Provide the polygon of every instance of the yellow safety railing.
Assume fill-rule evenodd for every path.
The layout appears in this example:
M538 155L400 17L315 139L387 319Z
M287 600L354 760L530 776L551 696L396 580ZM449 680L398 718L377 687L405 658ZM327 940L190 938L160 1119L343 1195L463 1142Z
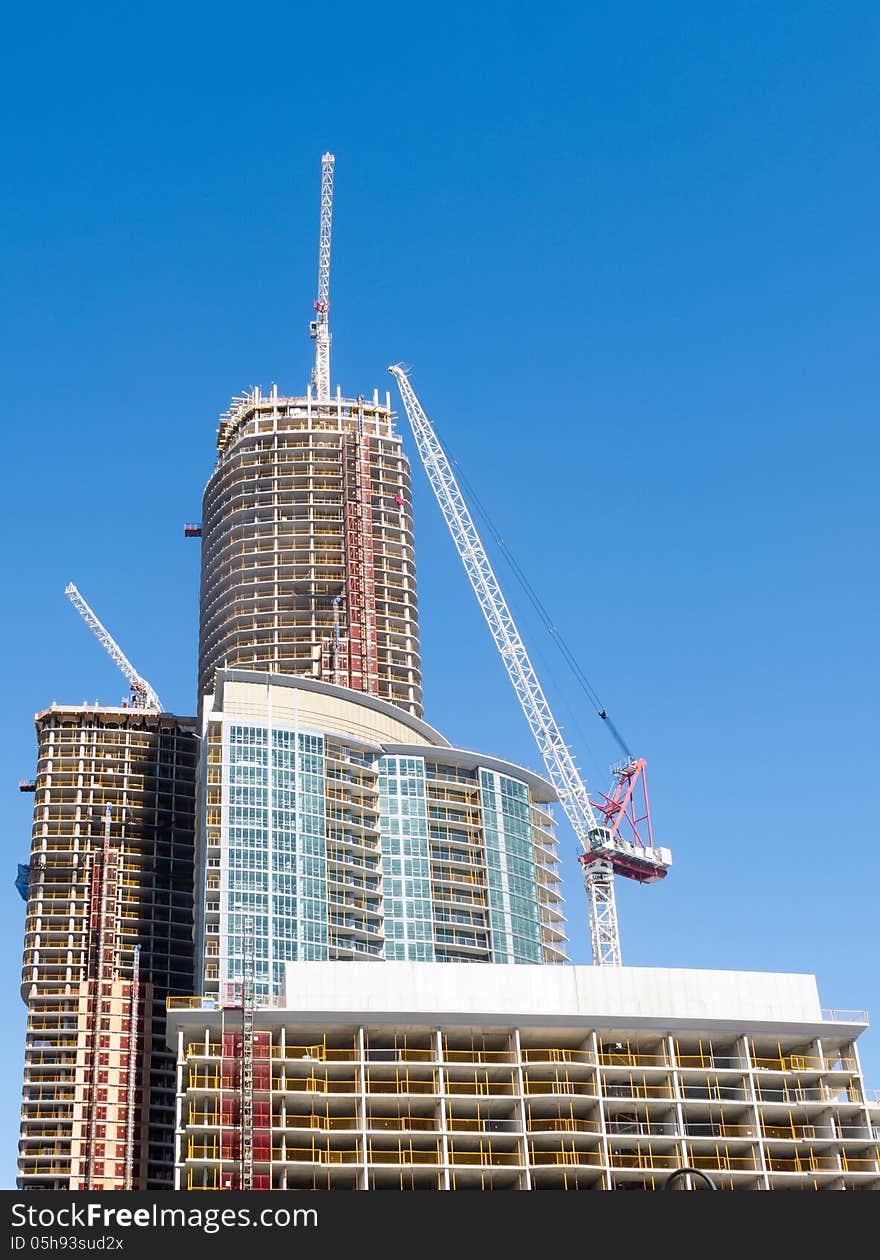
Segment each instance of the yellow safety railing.
M388 1077L376 1076L370 1071L367 1078L366 1087L367 1092L375 1094L400 1093L415 1093L430 1094L436 1092L437 1082L436 1075L432 1072L428 1078L415 1077L406 1072L395 1072L393 1076Z
M674 1168L680 1166L680 1160L678 1154L663 1154L658 1152L637 1150L633 1152L612 1152L609 1156L609 1162L613 1167L622 1168Z
M356 1163L360 1162L360 1155L358 1149L322 1148L314 1146L310 1147L286 1147L284 1156L285 1162L312 1162L322 1164L337 1164Z
M380 1056L386 1055L390 1057L386 1061L390 1063L395 1061L408 1062L432 1062L436 1060L436 1054L432 1049L396 1047L385 1047L376 1045L367 1047L365 1051L367 1060L374 1063L383 1061Z
M761 1069L786 1071L823 1070L822 1060L815 1056L799 1055L791 1054L786 1056L772 1057L752 1057L752 1063L754 1067Z
M722 1121L715 1120L710 1122L705 1122L708 1126L711 1122L711 1132L706 1134L695 1133L691 1131L693 1125L701 1122L692 1122L687 1127L687 1136L691 1138L704 1136L708 1138L721 1137L750 1138L756 1136L754 1127L749 1125L730 1124Z
M681 1068L694 1068L719 1069L719 1056L714 1055L710 1052L691 1054L676 1052L676 1065ZM724 1062L724 1068L735 1066L730 1062ZM735 1056L720 1056L726 1060L732 1060Z
M530 1148L529 1163L535 1166L550 1165L601 1165L603 1161L599 1151L563 1150L537 1150Z
M782 1140L807 1139L815 1139L818 1135L816 1125L799 1125L792 1122L784 1125L776 1124L762 1124L762 1134L768 1138Z
M604 1066L612 1066L669 1067L669 1058L664 1054L656 1054L607 1051L601 1051L598 1056L600 1064Z
M438 1127L438 1121L432 1117L406 1115L390 1116L374 1116L367 1117L367 1128L375 1130L409 1130L432 1131Z
M466 1165L521 1165L523 1161L517 1150L502 1150L487 1144L480 1143L479 1149L469 1148L457 1148L454 1143L450 1143L449 1150L449 1162L453 1164Z
M523 1063L564 1062L592 1064L596 1063L596 1057L592 1051L580 1049L554 1048L523 1048L521 1055Z
M836 1057L830 1056L826 1056L825 1070L829 1072L850 1071L857 1071L857 1064L855 1058L845 1055L841 1055Z
M591 1077L584 1079L572 1078L566 1076L556 1076L548 1080L526 1078L523 1085L524 1093L528 1095L543 1094L574 1094L596 1096L597 1092L595 1079Z
M358 1092L359 1086L357 1080L345 1079L335 1079L331 1077L313 1075L301 1076L293 1076L289 1074L284 1074L274 1082L273 1087L280 1091L298 1093L337 1093L348 1094Z
M432 1147L424 1148L414 1148L410 1145L401 1143L395 1148L378 1147L370 1141L368 1148L368 1159L370 1163L403 1164L436 1164L440 1162L440 1153L441 1149L439 1143Z
M324 1130L337 1129L348 1130L359 1127L359 1118L356 1114L348 1115L332 1116L312 1114L311 1115L287 1113L284 1124L287 1129L306 1128ZM277 1118L279 1127L281 1124L281 1117Z
M869 1157L854 1157L850 1156L845 1152L841 1152L841 1163L842 1167L845 1171L864 1172L875 1172L880 1170L880 1163L877 1156Z
M535 1117L528 1120L528 1128L530 1132L584 1132L597 1133L601 1131L601 1126L597 1120L560 1117Z
M756 1156L750 1152L732 1154L725 1148L716 1148L715 1152L710 1154L703 1151L697 1153L689 1146L687 1162L693 1167L705 1170L726 1171L749 1170L756 1170L758 1166Z
M810 1152L797 1152L785 1157L770 1155L766 1156L767 1165L770 1170L776 1172L796 1172L839 1171L841 1166L835 1154L819 1154Z
M448 1049L444 1049L444 1061L450 1064L469 1063L489 1064L496 1063L507 1064L516 1060L512 1049L492 1050Z
M196 1104L190 1104L187 1114L187 1124L192 1125L209 1126L221 1124L221 1115L218 1109L203 1109Z
M216 1089L220 1087L220 1076L218 1071L212 1071L205 1069L194 1068L189 1070L187 1081L189 1088L202 1089Z
M604 1092L606 1097L617 1099L629 1097L636 1098L673 1098L674 1094L671 1082L667 1080L653 1085L645 1082L623 1081L608 1081L607 1079L603 1081ZM625 1089L627 1093L620 1092Z
M450 1131L461 1132L479 1132L486 1131L491 1124L503 1121L505 1132L508 1128L511 1132L519 1127L519 1120L512 1117L476 1116L457 1116L451 1113L451 1108L447 1118L447 1126Z
M217 1169L204 1170L189 1168L187 1178L187 1190L219 1190L219 1177Z
M446 1091L451 1094L488 1095L508 1095L515 1092L512 1074L502 1076L498 1079L493 1079L486 1073L475 1072L465 1077L457 1076L446 1080Z

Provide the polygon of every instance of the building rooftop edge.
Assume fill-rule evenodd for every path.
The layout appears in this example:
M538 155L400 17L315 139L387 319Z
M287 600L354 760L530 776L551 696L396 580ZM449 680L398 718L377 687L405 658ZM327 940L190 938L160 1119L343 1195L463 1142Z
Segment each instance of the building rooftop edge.
M302 675L277 674L269 671L252 671L239 668L221 668L216 671L213 695L221 712L223 705L223 687L226 681L297 689L330 695L365 707L382 714L419 733L433 745L442 748L452 747L441 733L403 708L393 703L357 690Z
M541 803L553 803L558 801L558 794L549 780L531 769L497 756L450 745L444 752L444 759L463 768L472 769L479 767L500 772L527 783L535 793L535 798ZM389 744L383 745L388 755L424 756L425 745Z
M713 1030L770 1032L783 1026L804 1036L841 1035L855 1039L868 1025L864 1012L826 1012L820 1007L815 977L808 974L640 967L604 968L566 964L500 964L345 961L288 963L286 997L260 1009L260 1021L278 1025L285 1022L486 1026L520 1025L553 1028L600 1027L667 1030ZM221 1011L215 999L203 999L207 1006L170 1006L169 1034L191 1022L236 1017L236 1010Z
M60 713L74 713L88 715L102 714L144 718L176 722L197 727L197 718L193 715L184 715L168 710L157 711L140 709L119 705L107 705L97 702L93 704L86 702L75 704L60 703L53 701L49 706L34 713L35 726L47 718Z
M387 754L424 757L427 748L432 747L442 751L444 759L468 769L479 766L518 778L530 787L539 803L553 803L559 799L550 781L533 770L498 756L452 745L439 731L396 704L363 692L303 675L276 674L269 671L253 671L235 667L218 669L215 676L214 697L218 711L223 712L223 690L226 682L242 682L256 685L285 687L330 695L378 712L417 732L429 741L428 745L378 741Z

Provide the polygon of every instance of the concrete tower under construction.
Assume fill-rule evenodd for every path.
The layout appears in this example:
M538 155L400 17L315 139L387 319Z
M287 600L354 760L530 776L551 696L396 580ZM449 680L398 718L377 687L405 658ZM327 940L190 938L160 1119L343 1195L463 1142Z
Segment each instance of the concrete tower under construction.
M592 802L550 709L451 468L400 364L392 369L428 477L543 758L547 773L454 744L423 719L410 471L388 395L348 396L330 386L329 271L334 158L323 155L314 371L304 392L248 389L222 414L200 522L185 533L202 537L197 718L170 714L72 586L65 592L132 685L132 706L55 706L37 715L38 757L32 846L17 882L27 903L22 991L28 1015L18 1186L29 1189L539 1189L652 1190L694 1170L729 1189L880 1189L880 1116L865 1091L855 1042L867 1024L867 1012L823 1011L812 976L623 967L604 947L615 938L614 875L657 883L672 857L653 841L642 760L627 759L613 794ZM593 895L594 967L570 966L553 809L565 809Z
M389 397L317 399L310 388L304 397L281 397L275 388L265 396L258 388L237 399L221 419L217 442L218 462L204 493L200 611L199 698L211 690L218 667L310 676L385 699L420 717L422 704L409 465L394 427Z
M26 887L27 907L22 973L22 998L28 1004L19 1164L21 1189L170 1189L173 1146L175 1064L165 1044L166 999L191 989L193 969L192 915L193 835L196 746L193 720L121 707L55 706L36 715L38 751L32 846Z

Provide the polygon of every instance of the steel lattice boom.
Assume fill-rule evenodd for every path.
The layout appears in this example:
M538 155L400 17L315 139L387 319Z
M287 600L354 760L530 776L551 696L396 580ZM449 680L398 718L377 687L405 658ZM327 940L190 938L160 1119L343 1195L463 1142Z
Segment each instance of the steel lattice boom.
M83 598L75 585L71 581L63 591L128 681L132 691L135 704L141 709L163 712L163 706L157 694L150 684L139 675L112 637Z
M668 851L626 842L618 835L616 826L600 825L590 800L589 794L562 733L555 720L442 445L415 394L404 369L397 365L388 368L396 379L421 460L486 621L539 748L550 779L582 849L581 857L588 900L593 961L597 965L621 965L621 956L614 887L614 870L643 883L663 878L672 859ZM640 763L632 772L641 774L645 763Z
M325 153L322 157L322 167L317 298L314 305L317 317L310 325L310 335L316 341L315 358L312 381L318 400L328 400L330 396L330 360L329 303L334 168L335 158L331 153Z

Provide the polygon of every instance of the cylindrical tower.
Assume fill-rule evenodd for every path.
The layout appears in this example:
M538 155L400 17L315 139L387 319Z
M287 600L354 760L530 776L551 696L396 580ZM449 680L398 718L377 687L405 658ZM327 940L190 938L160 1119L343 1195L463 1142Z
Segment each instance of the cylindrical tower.
M279 397L276 388L265 397L258 388L233 402L218 429L218 464L206 487L203 507L199 663L199 697L210 692L217 668L226 667L308 676L378 696L420 717L422 706L409 464L394 428L390 400L336 397L320 402L313 397Z

